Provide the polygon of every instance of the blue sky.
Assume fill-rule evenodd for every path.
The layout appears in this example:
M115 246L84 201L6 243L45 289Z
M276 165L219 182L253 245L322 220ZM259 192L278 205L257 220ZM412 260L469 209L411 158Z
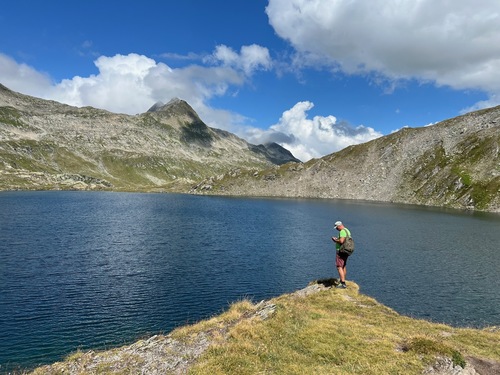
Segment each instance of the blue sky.
M92 106L115 112L133 114L145 112L157 101L165 103L175 97L186 100L208 125L230 131L256 144L275 140L304 161L388 134L405 126L421 127L474 110L500 105L500 2L496 0L369 0L232 0L135 1L125 0L44 0L18 0L7 2L0 7L0 83L15 91L78 106Z

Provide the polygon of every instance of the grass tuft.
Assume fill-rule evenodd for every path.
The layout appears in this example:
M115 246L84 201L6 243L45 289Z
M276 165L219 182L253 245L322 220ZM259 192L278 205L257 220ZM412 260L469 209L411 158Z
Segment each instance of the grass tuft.
M443 356L450 357L452 360L454 365L464 368L466 363L464 358L459 351L452 348L447 345L432 339L420 337L416 337L411 339L407 344L403 346L403 351L412 351L421 355L427 356L433 359L437 356Z

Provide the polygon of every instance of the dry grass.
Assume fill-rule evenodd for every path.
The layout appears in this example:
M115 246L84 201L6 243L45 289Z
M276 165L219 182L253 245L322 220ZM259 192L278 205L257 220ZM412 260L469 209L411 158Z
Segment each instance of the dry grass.
M421 374L440 358L445 358L454 365L463 367L470 358L500 366L500 332L496 329L486 330L462 329L401 316L375 300L359 293L357 285L351 282L346 290L331 288L332 283L313 284L303 290L256 305L247 300L236 303L225 313L194 325L179 328L167 336L158 336L126 347L98 353L76 353L63 362L35 370L34 374L188 374L196 375L244 374L377 374Z
M231 328L227 339L211 347L190 370L189 374L389 374L420 374L440 356L450 357L456 365L464 365L464 356L476 356L500 361L500 334L479 330L459 329L401 316L373 299L358 293L358 288L353 284L346 290L329 289L303 298L287 295L273 300L277 307L275 315L270 319L263 321L257 319L245 320Z

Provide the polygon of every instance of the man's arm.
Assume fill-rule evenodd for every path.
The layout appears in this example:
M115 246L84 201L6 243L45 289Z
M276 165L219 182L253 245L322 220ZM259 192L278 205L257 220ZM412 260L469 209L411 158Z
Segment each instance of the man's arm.
M337 243L342 244L343 244L346 238L345 236L343 237L338 238L336 237L332 237L332 240Z
M339 237L337 242L340 244L343 244L346 238L347 234L347 232L343 229L342 229L339 234Z

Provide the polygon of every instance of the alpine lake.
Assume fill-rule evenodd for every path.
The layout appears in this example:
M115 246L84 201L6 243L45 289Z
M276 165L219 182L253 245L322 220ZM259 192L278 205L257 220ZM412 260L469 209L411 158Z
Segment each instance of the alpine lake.
M336 277L334 245L330 238L339 234L332 226L335 221L342 220L356 241L356 250L349 259L347 281L354 280L364 293L404 315L461 327L500 326L500 215L424 207L338 200L236 198L165 194L54 191L50 192L0 192L0 374L58 361L76 350L100 349L123 345L156 333L167 333L177 327L211 317L227 309L231 303L247 298L256 302L303 288L313 280Z

